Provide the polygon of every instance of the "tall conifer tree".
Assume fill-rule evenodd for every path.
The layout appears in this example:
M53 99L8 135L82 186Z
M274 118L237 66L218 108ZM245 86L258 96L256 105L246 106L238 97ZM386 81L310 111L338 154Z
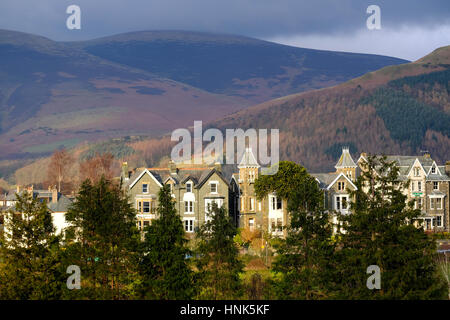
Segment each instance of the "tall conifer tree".
M17 201L15 207L8 212L5 217L5 230L0 245L0 299L60 299L63 286L65 286L65 276L61 268L60 243L60 237L55 235L51 214L48 209L45 201L41 202L26 192L22 195L17 195Z
M225 208L220 208L214 202L210 210L210 220L201 226L197 234L197 238L198 242L197 249L198 258L197 259L199 294L199 299L209 299L213 300L228 299L236 299L241 297L243 293L243 287L240 275L243 271L244 264L239 258L239 251L234 241L234 237L237 233L237 229L233 224Z
M394 162L388 162L385 157L376 157L370 156L363 165L364 169L356 184L358 190L352 193L354 200L351 204L352 213L340 216L340 246L336 277L338 286L336 290L339 298L350 299L429 299L445 297L445 287L437 275L436 268L436 243L424 233L423 228L418 228L412 224L419 219L420 210L414 210L411 203L406 203L406 196L402 193L409 185L408 181L398 181L399 169ZM374 264L380 268L381 284L380 289L368 289L367 282L369 275L366 268Z
M169 186L165 185L159 192L159 201L157 211L159 217L152 221L151 225L145 228L145 240L143 244L143 253L140 265L141 273L143 277L143 294L144 298L171 300L178 299L188 299L192 298L194 294L193 273L189 266L187 258L191 251L187 247L187 241L181 219L177 213L175 206L174 199L172 198Z

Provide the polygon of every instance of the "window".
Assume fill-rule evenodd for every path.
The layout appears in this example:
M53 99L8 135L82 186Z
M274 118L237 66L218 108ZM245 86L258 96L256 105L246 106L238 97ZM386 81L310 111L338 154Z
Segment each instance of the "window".
M223 199L205 199L205 211L208 213L210 213L212 209L213 204L216 203L219 208L221 207L223 203Z
M442 221L442 216L436 216L436 221L437 227L441 227L443 226Z
M148 184L143 184L142 187L142 192L144 193L148 193Z
M422 185L420 181L418 182L417 183L418 187L418 191L421 192L422 190Z
M184 219L184 228L185 232L190 233L194 232L194 219L192 218L188 219Z
M436 209L442 209L442 198L436 198Z
M138 203L138 211L141 212L142 212L142 203L140 200Z
M218 183L214 182L210 184L210 192L213 193L217 193L217 184Z
M250 198L250 205L249 209L250 211L254 211L254 203L255 199L254 198Z
M345 190L345 182L338 182L338 190Z
M274 196L272 196L271 199L271 205L273 210L281 210L282 208L282 199L278 197Z
M193 213L193 201L185 201L185 212L188 213Z
M187 183L186 186L186 192L190 193L191 191L192 193L192 183Z
M422 209L423 207L423 199L421 198L417 198L416 201L415 205L415 209Z
M146 201L144 201L143 204L143 212L145 213L149 213L150 211L150 202Z
M277 229L278 231L282 231L283 227L282 226L282 218L277 218Z
M250 231L253 231L254 229L254 218L251 218L248 220L249 226Z
M439 183L436 181L434 181L433 184L433 190L439 190Z
M431 169L431 173L434 174L436 173L436 168L433 166Z
M146 220L143 221L143 226L145 227L150 225L150 221Z
M443 204L442 198L430 198L430 209L442 209L442 202Z
M348 208L348 200L347 196L337 196L336 199L336 210L347 210Z
M415 167L414 170L414 176L418 177L419 175L420 177L420 168L419 167Z
M347 201L346 197L342 197L342 209L345 209L343 210L347 209Z

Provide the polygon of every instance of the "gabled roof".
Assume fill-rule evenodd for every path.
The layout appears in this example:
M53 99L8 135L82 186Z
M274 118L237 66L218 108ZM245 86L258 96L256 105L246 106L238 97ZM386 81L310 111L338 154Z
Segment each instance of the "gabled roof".
M226 183L227 186L229 186L229 183L221 173L222 172L220 172L214 168L213 167L210 171L203 175L202 176L199 180L199 182L197 186L194 188L201 188L215 172L217 174L222 181Z
M342 175L354 188L356 190L358 189L354 183L343 173L342 172L328 185L327 190L328 190L339 180Z
M342 151L342 153L336 165L335 166L336 169L341 168L347 168L351 167L352 168L356 168L357 166L350 155L349 148L343 148Z
M340 173L313 173L309 175L313 176L318 181L321 188L324 189L329 190L340 178L342 175L355 189L356 190L357 189L356 185L343 173L342 172Z
M159 180L147 169L144 169L138 176L138 177L134 179L134 181L130 184L129 188L131 189L141 178L144 174L147 174L156 182L158 186L162 187L163 186Z
M257 161L252 151L252 148L246 148L246 149L240 162L239 163L238 168L242 168L253 167L259 168L260 166Z
M72 203L72 202L70 199L63 195L60 195L57 202L55 203L51 202L47 204L47 207L53 212L67 212L69 207Z
M416 165L417 164L419 164L420 168L422 169L426 176L427 176L427 172L424 168L422 164L419 160L420 159L416 158L410 167L407 174L405 175L410 176L411 173L413 169Z

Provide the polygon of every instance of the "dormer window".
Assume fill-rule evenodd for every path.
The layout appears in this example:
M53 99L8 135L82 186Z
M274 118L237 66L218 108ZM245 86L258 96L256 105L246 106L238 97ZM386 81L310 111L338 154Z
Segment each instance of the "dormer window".
M338 182L338 189L339 191L344 190L345 190L345 182Z
M142 193L148 193L148 184L142 184Z
M434 165L431 169L431 173L434 174L436 173L436 168Z
M187 193L191 193L192 191L192 183L190 182L189 181L186 185L186 191Z

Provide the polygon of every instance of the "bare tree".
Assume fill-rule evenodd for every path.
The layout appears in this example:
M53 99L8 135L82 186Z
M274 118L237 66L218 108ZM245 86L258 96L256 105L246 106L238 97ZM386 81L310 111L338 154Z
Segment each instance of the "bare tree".
M50 162L48 169L48 177L50 184L58 184L58 192L61 192L61 184L64 180L69 170L73 163L73 159L71 155L65 149L61 149L55 151L52 156Z

